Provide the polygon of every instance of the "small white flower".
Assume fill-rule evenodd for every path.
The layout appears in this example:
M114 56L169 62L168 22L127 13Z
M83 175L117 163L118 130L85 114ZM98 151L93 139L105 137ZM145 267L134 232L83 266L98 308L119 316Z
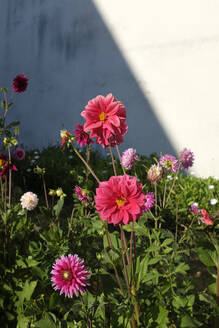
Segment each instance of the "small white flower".
M31 159L31 164L34 164L35 162L34 158L32 161Z
M211 205L213 205L217 204L218 200L214 198L213 197L210 201Z
M34 158L35 160L39 159L40 156L38 155L37 154Z
M172 180L174 178L170 175L167 175L167 179Z
M38 151L34 151L34 154L38 155Z
M209 189L214 189L214 185L209 185Z
M37 205L38 203L38 199L37 195L32 192L26 192L25 195L24 193L20 199L22 207L22 208L26 209L30 211L34 209Z
M27 172L31 172L32 169L31 168L27 168L26 172L27 170Z
M215 176L213 177L215 180L219 180L219 177Z
M71 155L70 154L69 159L72 159L74 157Z
M191 205L198 207L198 203L196 202L195 202Z

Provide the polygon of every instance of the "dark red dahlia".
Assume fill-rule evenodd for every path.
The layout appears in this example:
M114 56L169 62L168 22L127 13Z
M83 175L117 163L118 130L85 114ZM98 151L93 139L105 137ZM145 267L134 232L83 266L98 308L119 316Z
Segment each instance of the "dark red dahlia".
M13 89L14 91L19 93L23 92L27 89L28 83L28 78L22 74L20 74L16 76L13 80Z

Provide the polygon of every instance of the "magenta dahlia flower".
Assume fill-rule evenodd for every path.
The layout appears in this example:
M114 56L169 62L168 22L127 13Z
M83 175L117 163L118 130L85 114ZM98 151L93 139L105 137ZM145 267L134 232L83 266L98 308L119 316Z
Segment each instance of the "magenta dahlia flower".
M72 131L75 133L75 137L76 141L81 147L85 145L90 145L88 144L94 143L91 139L88 133L84 131L84 126L79 124L76 125L76 130Z
M123 136L127 131L128 128L125 122L126 118L126 110L124 105L120 101L116 100L112 94L108 94L106 97L99 95L95 98L89 101L81 115L87 121L84 125L84 132L91 132L91 137L96 138L96 142L104 147L104 148L110 145L113 146L120 144L123 140Z
M90 285L86 281L89 277L89 273L87 270L88 268L83 265L84 261L83 259L79 259L78 255L73 255L69 254L68 256L61 255L61 259L56 259L56 261L53 265L53 269L51 272L52 276L51 281L53 282L52 286L53 286L55 290L60 290L60 295L65 293L65 297L71 297L72 299L74 293L77 297L79 292L84 293L85 291L84 286Z
M169 172L176 172L178 168L178 162L175 156L167 154L161 157L159 162L161 166Z
M154 194L151 192L147 193L146 196L145 208L144 210L145 212L148 211L154 206L155 202Z
M28 83L28 78L22 74L20 74L16 76L13 80L13 89L14 91L19 93L23 92L27 89Z
M123 152L122 159L122 163L123 167L124 167L128 170L132 168L132 167L135 163L135 161L139 160L138 155L136 155L136 150L132 148L131 148L127 149L127 150Z
M158 181L162 178L163 171L161 166L159 165L153 164L150 168L147 173L147 177L148 179L151 183L152 184Z
M25 157L25 151L21 148L16 148L14 152L14 158L17 160L23 160Z
M90 202L85 191L81 189L77 184L75 187L75 192L79 200L86 204L89 204Z
M196 215L200 215L201 213L201 209L197 206L199 205L195 203L193 204L192 204L189 210Z
M126 174L122 176L112 176L108 181L100 182L99 186L96 190L95 203L95 207L100 215L100 218L107 221L109 223L113 223L114 225L123 224L125 225L132 221L136 221L142 214L144 210L145 206L146 196L142 189L142 184L137 181L136 177L130 176Z
M185 148L185 149L180 152L179 155L179 162L181 166L182 169L185 170L189 168L190 167L192 167L194 160L194 155L192 151L188 149Z

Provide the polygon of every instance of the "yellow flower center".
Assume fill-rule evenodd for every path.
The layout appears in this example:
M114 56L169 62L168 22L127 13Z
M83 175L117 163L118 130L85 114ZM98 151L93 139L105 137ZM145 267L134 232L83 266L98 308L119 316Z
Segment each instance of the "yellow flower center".
M105 112L101 112L99 116L100 121L104 121L107 115Z
M66 281L69 277L69 272L68 271L64 271L63 273L63 277Z
M1 159L0 160L0 167L2 167L3 166L5 161Z
M123 206L126 200L122 195L120 198L116 199L116 202L119 207Z

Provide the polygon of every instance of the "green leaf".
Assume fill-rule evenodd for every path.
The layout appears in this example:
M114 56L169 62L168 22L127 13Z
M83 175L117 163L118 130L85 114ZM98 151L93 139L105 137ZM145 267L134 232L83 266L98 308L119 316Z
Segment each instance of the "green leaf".
M197 327L197 326L192 318L187 314L183 316L181 322L181 327L184 328L193 328Z
M173 238L168 238L164 240L164 241L161 245L161 247L167 246L175 241L174 240Z
M18 297L20 304L24 304L23 303L26 298L27 301L30 300L31 297L37 285L37 281L33 281L29 282L27 279L25 283L22 291L17 291L16 293Z
M57 219L61 211L64 204L64 199L62 198L60 199L59 199L57 203L54 207L55 215Z
M189 265L188 265L184 263L181 263L176 267L175 272L175 273L179 273L186 274L186 271L190 270L189 269Z
M202 263L206 265L207 266L216 266L217 268L217 253L216 251L205 248L200 247L196 249L196 250Z

